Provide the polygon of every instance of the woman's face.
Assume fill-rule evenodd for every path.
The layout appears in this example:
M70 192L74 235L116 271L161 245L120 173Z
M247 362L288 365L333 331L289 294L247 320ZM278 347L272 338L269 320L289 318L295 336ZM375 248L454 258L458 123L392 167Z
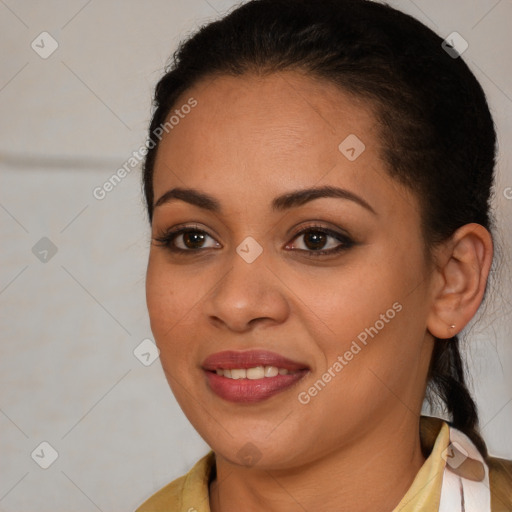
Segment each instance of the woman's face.
M431 300L431 278L424 254L418 200L385 172L376 121L367 104L339 91L337 87L289 71L264 77L222 77L202 82L185 93L175 105L173 125L160 142L154 173L155 206L147 278L147 301L152 329L167 379L182 409L198 432L219 455L234 463L278 469L303 464L350 445L372 434L389 432L419 416L432 344L426 326ZM324 186L343 190L336 196L290 198L294 193ZM213 201L189 201L190 196L166 193L178 188L209 196ZM188 232L164 239L170 229L188 227Z

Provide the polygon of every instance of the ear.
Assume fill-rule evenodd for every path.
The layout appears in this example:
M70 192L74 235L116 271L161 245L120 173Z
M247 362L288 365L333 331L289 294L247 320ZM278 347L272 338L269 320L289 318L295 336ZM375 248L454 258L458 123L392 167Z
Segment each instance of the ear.
M459 228L448 241L444 243L436 258L436 275L432 281L432 304L427 320L427 328L432 335L440 339L448 339L460 332L476 313L482 301L493 256L493 244L491 235L488 230L479 224L471 223Z

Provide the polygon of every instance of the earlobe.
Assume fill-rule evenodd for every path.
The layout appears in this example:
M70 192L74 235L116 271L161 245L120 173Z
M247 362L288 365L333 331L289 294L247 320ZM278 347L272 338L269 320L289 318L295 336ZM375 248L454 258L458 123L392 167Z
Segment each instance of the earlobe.
M482 302L493 256L493 245L491 235L487 229L480 224L472 223L460 227L445 244L437 262L436 272L437 284L433 291L431 309L427 321L427 328L434 337L441 339L450 339L464 328L474 315Z

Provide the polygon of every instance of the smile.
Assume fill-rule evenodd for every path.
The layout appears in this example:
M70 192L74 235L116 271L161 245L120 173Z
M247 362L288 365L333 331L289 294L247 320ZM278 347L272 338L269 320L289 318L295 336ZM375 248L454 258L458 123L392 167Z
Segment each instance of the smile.
M261 350L251 350L249 351L226 351L210 355L203 363L202 368L205 374L209 390L222 399L230 402L243 403L253 403L265 400L288 389L304 377L310 371L306 365L272 352Z
M285 368L279 368L275 366L256 366L254 367L245 369L245 368L222 369L220 368L216 369L216 374L231 379L240 379L259 380L259 379L275 377L278 375L284 375L296 373L298 371L290 371Z

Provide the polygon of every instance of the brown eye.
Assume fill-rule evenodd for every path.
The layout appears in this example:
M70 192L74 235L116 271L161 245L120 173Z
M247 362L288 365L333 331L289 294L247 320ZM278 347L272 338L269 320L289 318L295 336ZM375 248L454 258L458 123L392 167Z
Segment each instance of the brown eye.
M204 245L206 240L209 238L213 239L209 234L202 230L190 227L186 227L184 228L180 228L172 229L154 238L154 241L174 252L199 252L200 249L215 247L221 245L216 242L208 247Z
M348 249L355 244L348 236L326 228L313 226L303 230L295 235L293 240L303 238L303 242L298 247L287 245L286 248L290 249L314 256L331 255ZM174 228L154 238L155 242L173 252L178 253L199 253L204 249L208 249L221 246L209 234L202 230L191 227L182 227L180 228ZM209 238L214 241L213 245L207 246L205 244Z
M318 231L310 231L304 235L304 242L308 249L315 250L323 248L329 236L322 232Z
M355 244L350 238L343 234L328 229L313 226L301 231L295 236L294 240L303 239L303 243L296 247L291 246L292 250L296 250L307 253L308 255L317 256L334 254L351 247ZM288 244L287 248L291 248Z
M185 246L190 249L197 249L202 247L200 246L204 243L205 235L199 232L195 231L188 231L183 233L182 234L182 239Z

